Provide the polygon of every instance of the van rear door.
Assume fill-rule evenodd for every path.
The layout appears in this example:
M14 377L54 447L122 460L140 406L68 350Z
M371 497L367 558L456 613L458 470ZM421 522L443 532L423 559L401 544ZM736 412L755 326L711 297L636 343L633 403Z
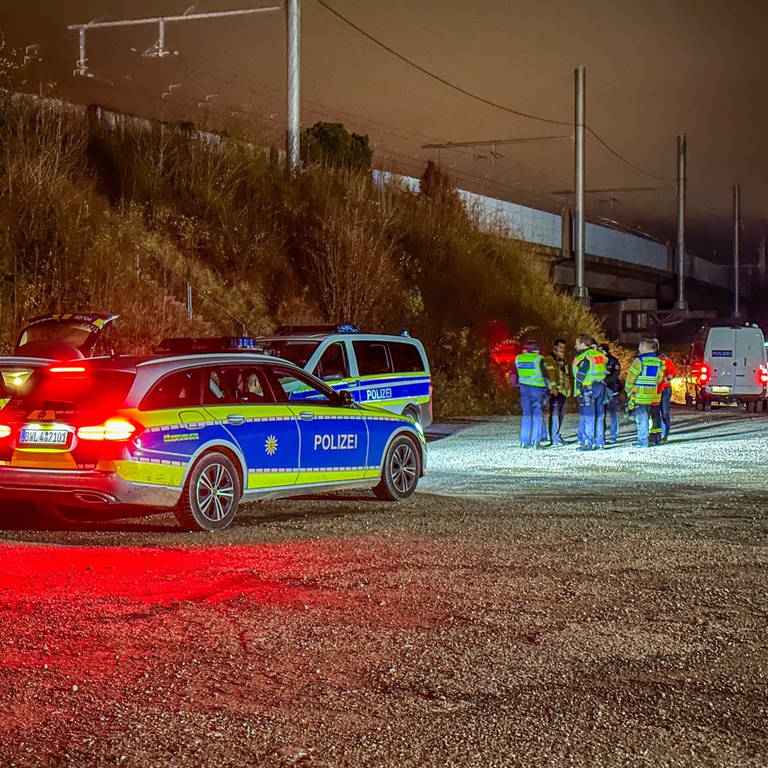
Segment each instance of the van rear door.
M761 368L764 361L765 351L763 334L759 328L744 327L735 330L734 368L734 392L738 395L762 395L763 385L760 379Z
M707 340L705 351L705 363L710 367L711 375L707 388L712 394L730 394L734 392L735 378L735 363L736 329L724 327L710 329Z

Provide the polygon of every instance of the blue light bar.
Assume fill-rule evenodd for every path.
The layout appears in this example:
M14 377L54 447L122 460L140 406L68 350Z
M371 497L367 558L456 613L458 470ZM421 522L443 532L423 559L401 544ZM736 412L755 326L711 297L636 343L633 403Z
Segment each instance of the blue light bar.
M231 350L248 351L252 351L256 350L256 343L254 337L229 337L227 348Z

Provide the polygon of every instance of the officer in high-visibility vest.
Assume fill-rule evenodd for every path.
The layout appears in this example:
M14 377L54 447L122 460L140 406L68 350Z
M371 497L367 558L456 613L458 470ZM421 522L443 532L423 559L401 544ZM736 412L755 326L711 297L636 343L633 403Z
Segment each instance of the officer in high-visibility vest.
M659 385L664 377L665 367L663 362L657 354L657 342L653 339L642 339L639 344L638 349L639 354L633 361L628 371L625 385L628 396L628 408L634 412L637 429L637 440L634 447L648 448L649 444L649 419L652 406L659 403Z
M605 448L604 429L606 360L605 354L596 349L596 341L588 335L581 335L576 338L574 346L576 353L572 366L574 385L574 392L579 408L578 450L585 451Z
M664 377L660 385L661 392L660 403L661 431L661 442L667 442L671 426L671 404L672 392L671 383L677 374L675 365L671 358L663 352L659 352L659 356L664 366Z
M521 352L517 356L514 363L518 378L522 413L520 436L520 445L524 448L542 448L540 439L543 423L543 407L546 397L549 393L550 383L544 363L544 358L539 352L539 345L533 340L529 340L524 344Z

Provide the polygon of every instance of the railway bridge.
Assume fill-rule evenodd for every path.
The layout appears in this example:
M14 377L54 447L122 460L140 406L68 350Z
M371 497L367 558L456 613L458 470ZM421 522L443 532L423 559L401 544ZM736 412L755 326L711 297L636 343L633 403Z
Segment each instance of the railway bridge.
M593 310L602 320L608 337L627 343L636 343L642 336L653 335L670 342L688 340L702 323L756 321L765 327L767 317L759 299L768 284L765 237L755 263L742 265L739 284L739 305L748 309L741 317L733 318L735 274L732 265L719 264L689 253L685 257L685 298L688 310L675 310L677 277L673 243L662 243L638 234L587 221L585 225L585 280ZM548 262L553 282L563 290L571 290L575 283L575 267L572 246L572 221L568 208L557 214L467 192L461 192L467 201L482 208L492 220L507 227L520 238L534 245L537 252Z

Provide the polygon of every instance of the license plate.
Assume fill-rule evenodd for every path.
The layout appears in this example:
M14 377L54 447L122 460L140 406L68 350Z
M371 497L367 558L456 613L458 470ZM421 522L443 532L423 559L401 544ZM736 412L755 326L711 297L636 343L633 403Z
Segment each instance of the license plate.
M19 443L23 445L41 445L62 446L66 445L68 438L68 431L60 429L25 428L21 430Z
M729 386L711 386L709 389L711 393L716 394L726 394L730 393L732 388Z

